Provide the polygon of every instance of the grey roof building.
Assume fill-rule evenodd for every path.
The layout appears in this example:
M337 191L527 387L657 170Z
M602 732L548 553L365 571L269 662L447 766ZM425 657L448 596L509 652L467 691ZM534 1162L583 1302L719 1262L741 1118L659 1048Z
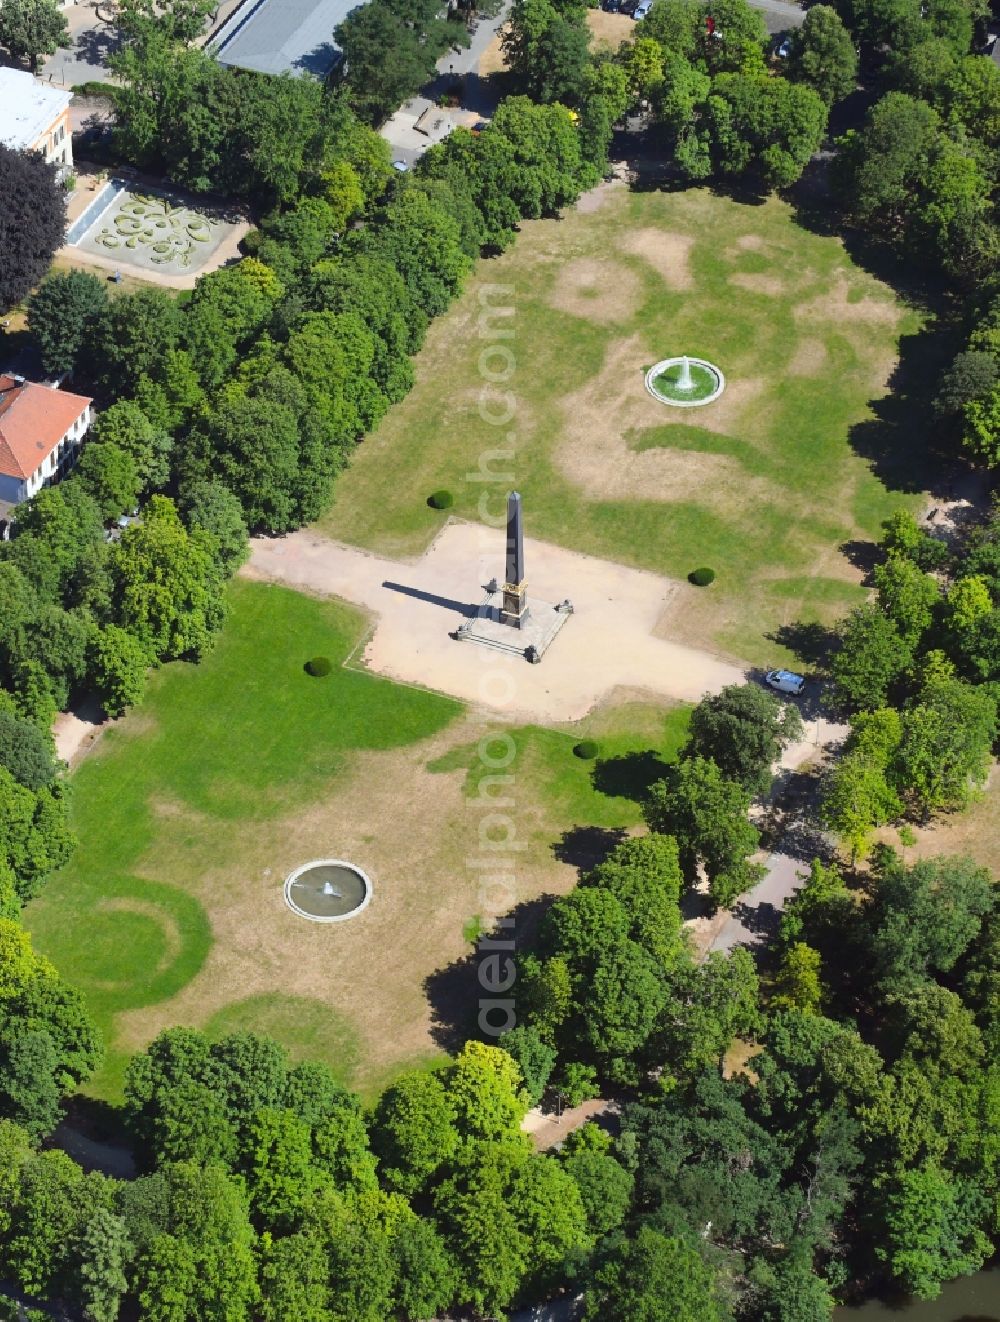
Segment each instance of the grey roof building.
M246 0L210 38L220 64L276 75L288 72L325 78L341 59L342 53L333 40L333 29L358 5L359 0Z
M30 73L0 66L0 142L16 150L39 151L48 162L66 168L72 166L72 144L68 110L73 94L44 82Z

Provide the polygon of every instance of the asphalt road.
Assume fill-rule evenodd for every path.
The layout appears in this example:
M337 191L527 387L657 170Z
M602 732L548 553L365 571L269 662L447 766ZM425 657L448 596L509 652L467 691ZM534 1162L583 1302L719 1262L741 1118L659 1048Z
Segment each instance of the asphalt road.
M106 58L120 47L120 43L114 26L99 19L92 3L73 3L64 10L71 39L70 47L58 50L44 61L39 76L58 87L69 87L89 81L108 81L112 76L106 65Z
M799 859L778 851L770 855L765 862L767 872L762 881L734 904L726 922L712 942L710 949L727 953L737 946L753 946L765 943L776 934L784 904L801 886L808 872L808 866Z
M492 112L492 106L479 100L487 90L485 80L480 80L476 72L479 60L506 15L481 21L468 51L448 53L439 63L437 80L419 96L412 99L382 129L398 158L412 164L427 147L427 140L415 134L412 127L419 115L431 105L444 80L454 76L467 76L466 107L485 118ZM62 88L89 81L107 81L111 76L106 64L107 56L117 48L118 42L114 27L97 17L93 0L78 0L66 7L65 12L71 36L70 46L51 55L40 68L40 77ZM773 35L798 26L804 21L805 11L797 5L781 0L749 0L762 13L769 33ZM222 0L212 30L237 7L241 0ZM994 57L1000 59L1000 49Z
M768 31L772 35L803 25L806 11L798 5L784 2L786 0L749 0L750 4L762 12Z
M838 747L847 736L849 727L816 714L814 708L817 698L815 691L807 689L803 699L795 700L803 717L803 737L784 751L768 800L770 806L793 810L782 822L781 837L785 848L774 851L763 860L766 872L759 884L737 900L708 949L728 952L737 946L752 947L767 943L776 936L783 908L788 900L803 884L817 843L814 824L816 784L807 782L806 801L800 799L795 807L790 799L790 781Z

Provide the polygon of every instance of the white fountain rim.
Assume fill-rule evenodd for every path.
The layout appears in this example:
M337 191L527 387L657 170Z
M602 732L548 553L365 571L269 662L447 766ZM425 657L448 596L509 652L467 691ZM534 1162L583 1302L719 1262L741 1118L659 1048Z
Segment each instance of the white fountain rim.
M645 388L657 401L673 407L688 408L700 407L714 402L722 393L726 384L724 375L718 367L706 360L688 355L677 355L658 361L645 374ZM690 366L699 366L711 372L717 379L717 388L711 394L696 400L681 400L668 397L655 388L654 381L667 368L682 364L685 358Z
M341 859L326 858L311 860L299 866L284 881L284 896L286 904L296 915L313 922L326 923L337 923L350 920L362 912L370 903L373 889L371 880L363 869L351 861ZM297 904L291 894L291 888L306 871L325 866L345 868L359 877L364 887L364 894L359 904L345 914L335 915L319 915L311 913Z

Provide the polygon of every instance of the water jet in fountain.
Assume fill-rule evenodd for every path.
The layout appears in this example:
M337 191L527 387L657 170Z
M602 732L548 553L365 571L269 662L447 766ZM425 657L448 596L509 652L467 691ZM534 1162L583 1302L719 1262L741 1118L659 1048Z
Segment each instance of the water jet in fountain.
M710 404L720 396L725 387L725 379L720 369L706 360L688 355L679 355L662 360L649 369L645 375L646 390L659 402L676 407L695 407Z
M371 897L371 882L362 869L344 860L318 860L302 865L290 874L284 884L284 893L287 905L299 916L315 921L328 923L342 921L359 913L368 905Z

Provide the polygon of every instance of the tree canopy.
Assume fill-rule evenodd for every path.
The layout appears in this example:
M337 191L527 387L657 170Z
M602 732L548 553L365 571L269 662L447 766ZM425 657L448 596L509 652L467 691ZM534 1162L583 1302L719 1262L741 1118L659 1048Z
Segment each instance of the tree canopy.
M798 710L793 705L780 702L776 696L755 684L728 686L715 695L704 698L693 710L689 730L688 752L694 756L712 760L723 774L755 795L765 793L771 782L772 766L786 746L801 736L802 724Z
M0 10L0 43L15 60L27 59L33 74L37 72L40 58L70 44L70 36L64 12L56 0L5 0Z
M0 215L0 249L3 253L3 261L0 265L0 309L7 309L20 302L47 271L53 255L63 241L66 211L66 198L56 179L56 169L36 154L17 151L0 142L0 195L5 199Z

